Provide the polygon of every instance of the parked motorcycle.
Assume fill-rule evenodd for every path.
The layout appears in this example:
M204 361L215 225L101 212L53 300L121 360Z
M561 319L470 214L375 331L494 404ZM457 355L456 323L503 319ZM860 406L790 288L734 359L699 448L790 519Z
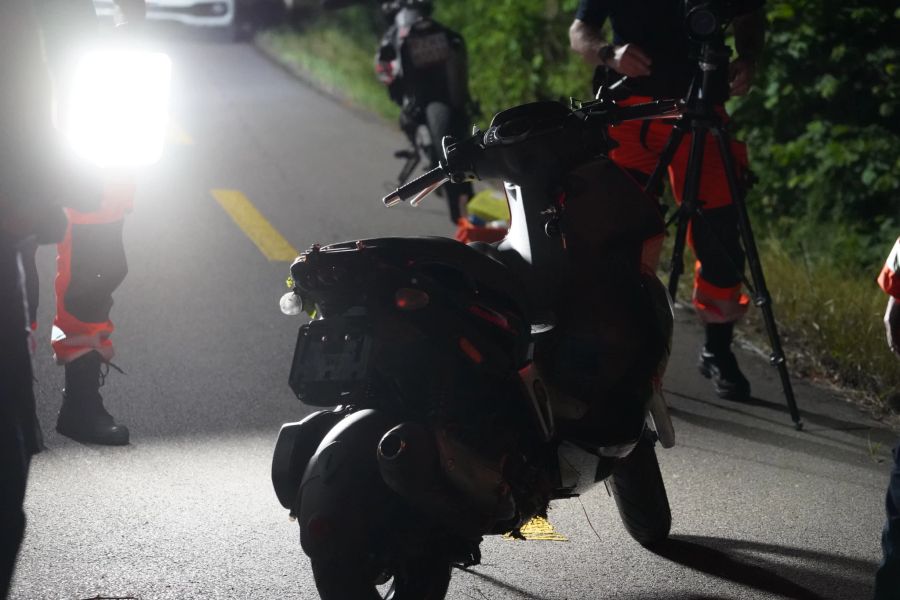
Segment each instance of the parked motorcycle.
M381 3L381 11L388 25L375 56L375 69L378 79L384 84L391 99L402 108L398 123L409 141L410 147L396 152L394 156L406 160L398 176L398 186L406 183L425 156L429 169L436 167L443 156L441 141L447 135L458 137L465 133L470 124L470 110L474 105L469 94L467 57L464 38L432 18L433 3L429 0L391 0ZM450 220L456 225L462 213L461 206L473 195L470 183L451 183L442 190L448 203ZM363 0L324 0L323 5L332 9L363 2Z
M669 295L654 274L664 225L654 200L608 158L607 125L647 114L647 106L617 107L598 101L569 107L552 101L528 104L497 113L488 129L458 142L445 137L440 165L383 199L388 207L407 200L416 205L441 185L483 179L504 180L512 215L508 236L498 244L462 243L438 237L378 238L311 247L291 266L292 291L281 300L286 314L310 313L314 318L300 328L289 379L292 390L308 406L327 407L281 429L273 456L272 479L279 500L299 521L302 548L308 557L322 599L444 599L453 567L479 564L482 536L497 534L521 535L521 528L535 516L546 516L550 501L578 495L574 482L566 481L558 458L561 448L577 447L597 457L593 481L607 481L627 532L646 547L663 541L669 533L672 516L653 445L671 446L675 438L659 386L670 348L673 317Z

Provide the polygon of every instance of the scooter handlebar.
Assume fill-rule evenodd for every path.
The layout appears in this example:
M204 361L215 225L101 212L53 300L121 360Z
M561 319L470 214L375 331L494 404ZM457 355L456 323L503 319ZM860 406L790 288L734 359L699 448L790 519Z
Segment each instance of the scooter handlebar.
M382 199L387 208L408 200L415 207L429 194L451 179L455 181L489 178L500 178L512 181L526 169L531 161L528 156L540 142L527 142L531 138L544 140L547 133L569 131L556 143L555 150L543 149L550 157L570 156L567 160L578 160L579 156L595 155L596 148L578 150L584 131L592 131L597 125L606 126L632 120L679 117L685 111L678 100L658 100L636 105L621 106L605 101L596 101L582 105L581 126L569 127L573 113L555 108L548 113L548 103L525 106L510 110L518 112L484 134L478 132L470 138L459 142L447 136L443 141L445 158L436 168L405 184ZM523 141L532 150L515 150ZM515 157L525 151L525 159ZM527 111L534 111L536 106L537 114L532 116ZM527 112L521 116L522 108Z
M647 103L622 107L618 116L620 120L641 120L663 118L673 118L680 117L684 112L684 108L682 104L679 100L656 100Z
M587 113L594 117L602 118L608 125L615 125L626 121L659 119L660 118L676 118L684 115L684 106L679 100L654 100L645 103L623 106L605 102L601 102L589 108Z
M404 201L410 201L411 205L416 206L429 194L449 180L443 164L427 172L421 176L401 186L396 190L382 199L385 206L390 207Z

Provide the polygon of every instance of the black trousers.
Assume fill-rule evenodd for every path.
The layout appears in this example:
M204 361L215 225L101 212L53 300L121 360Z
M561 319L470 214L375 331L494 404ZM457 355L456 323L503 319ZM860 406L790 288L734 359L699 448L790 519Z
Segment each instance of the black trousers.
M900 600L900 443L893 448L893 462L885 501L887 517L882 536L883 561L876 574L875 600Z
M35 408L32 384L32 372L28 338L29 334L24 289L24 277L16 240L0 233L0 599L7 597L18 552L25 531L25 516L23 508L30 457L38 448Z

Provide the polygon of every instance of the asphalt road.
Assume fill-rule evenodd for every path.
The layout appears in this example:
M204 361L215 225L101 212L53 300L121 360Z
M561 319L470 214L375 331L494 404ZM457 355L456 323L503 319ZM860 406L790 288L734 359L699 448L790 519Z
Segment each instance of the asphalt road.
M212 190L231 190L232 197L245 198L294 246L387 234L450 233L441 205L386 210L378 200L399 167L391 152L403 145L396 129L345 107L296 81L249 46L183 42L171 46L174 65L171 142L161 163L140 178L136 209L125 225L130 274L115 296L117 362L128 375L112 372L104 389L109 409L132 430L132 444L125 448L85 447L53 431L63 377L47 343L52 312L53 248L39 253L43 291L36 365L38 402L48 449L34 459L26 505L29 523L12 596L25 600L105 597L316 599L307 560L299 548L297 528L274 498L269 479L270 454L278 427L309 412L290 393L286 381L298 320L283 316L277 307L289 263L268 260L218 203ZM673 542L663 556L647 552L628 537L602 484L553 507L549 521L565 542L485 540L483 565L454 575L450 598L635 599L868 598L879 555L887 454L897 435L862 415L832 391L797 380L796 392L807 426L803 433L792 430L775 373L758 354L743 352L740 358L754 385L754 402L740 404L718 401L694 367L701 332L690 313L679 312L675 354L665 380L679 445L659 454L673 512Z

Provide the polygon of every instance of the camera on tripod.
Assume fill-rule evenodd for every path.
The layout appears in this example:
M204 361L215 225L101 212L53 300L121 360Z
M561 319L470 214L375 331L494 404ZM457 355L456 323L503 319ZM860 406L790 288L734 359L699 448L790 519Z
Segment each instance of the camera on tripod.
M684 0L684 22L687 35L693 41L702 43L716 41L724 39L724 31L735 15L735 8L733 2L729 0Z

